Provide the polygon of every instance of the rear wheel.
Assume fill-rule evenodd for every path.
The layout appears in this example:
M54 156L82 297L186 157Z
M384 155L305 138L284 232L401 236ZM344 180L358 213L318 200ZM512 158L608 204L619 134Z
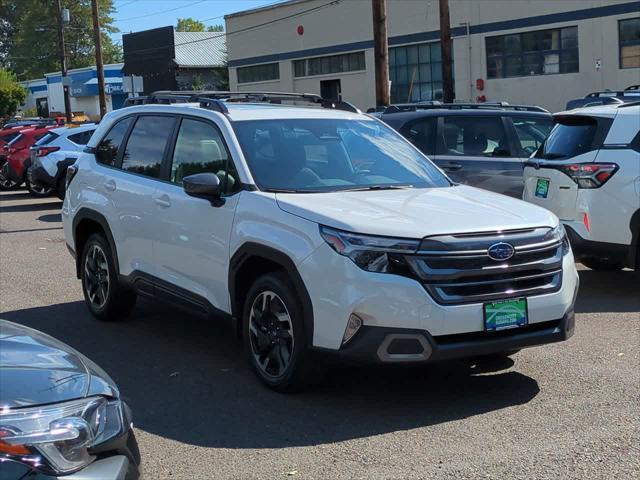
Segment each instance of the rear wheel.
M87 306L93 315L102 321L113 321L123 319L127 317L135 305L137 294L121 284L118 279L115 260L108 243L103 235L97 234L92 234L85 244L81 260L81 275L83 292Z
M26 180L25 182L28 190L31 195L38 198L50 196L53 191L52 187L36 183L32 183L29 173L27 173Z
M284 273L271 273L257 278L247 295L243 311L243 332L245 348L250 365L261 381L271 388L280 391L294 391L321 379L321 374L313 364L310 351L308 349L302 309L294 289L287 277Z
M611 272L620 270L625 267L618 262L607 259L586 258L581 260L581 263L587 267L592 270L599 271L607 271Z
M15 181L5 177L0 172L0 191L7 191L14 190L20 187L21 183L22 182L19 183Z

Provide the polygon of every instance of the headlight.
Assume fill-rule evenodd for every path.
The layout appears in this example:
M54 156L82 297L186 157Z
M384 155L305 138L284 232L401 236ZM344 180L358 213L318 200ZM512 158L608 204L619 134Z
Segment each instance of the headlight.
M420 240L372 236L352 233L321 226L320 233L326 242L338 253L349 258L362 269L373 272L387 273L408 274L409 270L404 260L403 255L415 253L420 245Z
M548 232L545 236L545 240L560 240L562 244L562 250L563 256L568 254L571 250L570 244L568 238L566 231L563 225L560 223L558 226Z
M0 455L15 457L36 467L48 467L56 474L67 473L78 470L90 464L95 459L89 452L90 448L100 444L117 435L123 431L122 403L118 400L109 402L105 397L92 397L84 399L40 407L0 410Z

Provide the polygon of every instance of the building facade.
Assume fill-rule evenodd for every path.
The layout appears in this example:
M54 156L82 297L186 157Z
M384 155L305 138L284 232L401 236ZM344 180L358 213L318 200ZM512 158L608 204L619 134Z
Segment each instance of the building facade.
M597 90L625 88L633 84L640 84L640 1L634 0L450 0L450 16L456 101L499 101L540 105L553 111L562 110L568 100ZM264 90L317 93L329 98L340 97L364 109L375 105L375 82L371 2L367 0L292 0L281 3L225 16L230 87L241 91ZM439 35L439 2L435 0L387 0L391 95L393 103L441 99L442 81Z

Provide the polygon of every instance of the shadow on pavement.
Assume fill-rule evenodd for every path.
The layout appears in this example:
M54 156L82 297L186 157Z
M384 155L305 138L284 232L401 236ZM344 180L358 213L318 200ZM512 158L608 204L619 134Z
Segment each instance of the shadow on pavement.
M592 270L579 270L580 282L580 287L575 309L576 313L615 312L640 312L640 272L629 271L607 272L600 272Z
M14 193L4 193L3 191L1 196L0 194L0 200L6 201L15 200L25 200L30 199L32 198L28 191L25 189L21 190L23 191L18 191Z
M2 313L3 318L41 330L71 345L105 368L119 385L125 399L132 407L137 428L168 438L194 445L224 448L275 448L324 444L448 422L529 402L540 392L534 379L514 371L499 371L513 365L513 360L506 359L473 365L469 362L451 363L420 368L359 369L345 368L331 371L324 383L309 392L295 395L278 394L262 387L250 371L234 333L226 321L205 320L141 300L128 322L104 323L92 319L82 301ZM496 371L490 375L478 374Z
M59 222L57 223L62 222L62 220L61 213L58 213L54 214L48 214L42 215L36 220L43 222L53 222L51 223Z
M62 207L62 202L48 202L44 203L28 204L8 205L4 205L0 206L0 213L19 212L39 211L44 210L60 210Z

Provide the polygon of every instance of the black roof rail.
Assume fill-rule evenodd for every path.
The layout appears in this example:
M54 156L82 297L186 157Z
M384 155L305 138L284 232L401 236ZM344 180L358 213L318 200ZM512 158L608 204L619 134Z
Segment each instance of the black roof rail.
M638 85L631 85L624 89L624 91L636 91L640 90L640 84Z
M507 102L497 102L475 103L462 102L448 103L441 103L436 100L431 102L411 103L391 105L384 110L384 114L412 111L435 109L460 110L468 109L485 110L506 110L525 111L549 113L548 110L538 106L526 105L512 105Z
M233 103L237 102L281 104L285 102L300 101L332 109L343 110L360 114L360 110L349 102L325 99L316 94L304 93L274 92L263 92L259 91L247 92L215 91L204 91L156 91L145 97L133 97L125 102L125 105L186 103L199 103L201 107L218 111L225 114L229 111L224 103Z

